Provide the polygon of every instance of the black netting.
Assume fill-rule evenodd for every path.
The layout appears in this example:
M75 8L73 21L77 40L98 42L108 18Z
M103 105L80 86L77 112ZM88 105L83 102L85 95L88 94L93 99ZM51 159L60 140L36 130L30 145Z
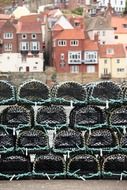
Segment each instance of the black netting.
M2 101L9 101L10 99L15 100L15 90L13 86L6 81L4 81L0 80L0 101L2 104Z
M50 94L51 98L55 98L57 90L59 86L59 85L60 84L56 83L51 87L50 92Z
M40 81L32 80L30 81L23 83L25 84L20 85L19 89L18 90L18 95L20 99L24 99L29 102L29 101L36 102L37 102L45 100L49 98L49 90L47 86L41 82Z
M54 154L48 153L50 154L46 154L42 155L36 157L34 164L34 170L36 173L40 173L55 174L53 175L60 173L64 173L65 171L65 163L62 157Z
M77 125L92 125L104 123L105 119L103 111L98 107L94 106L91 106L87 105L89 106L80 107L76 107L71 111L70 116L70 123L72 126Z
M96 83L93 87L92 95L91 96L96 99L96 98L100 100L101 101L112 100L116 100L120 99L120 95L122 90L121 89L119 85L110 81L103 81Z
M127 148L127 133L126 133L124 134L123 134L120 140L120 146L123 148Z
M127 107L125 106L118 108L114 110L111 112L109 120L110 124L115 125L126 125L127 123Z
M15 146L15 143L14 138L12 134L10 134L4 130L2 129L0 129L0 148L1 150L4 149L6 150L6 148L10 148Z
M100 129L95 129L91 130L91 133L89 132L86 133L86 145L90 148L103 148L114 147L118 145L118 137L114 132L113 130L109 129L102 128Z
M17 140L17 147L30 148L46 147L48 144L48 138L47 136L43 131L34 129L29 129L31 130L28 130L20 132Z
M7 156L3 158L1 158L0 163L0 173L5 174L21 174L25 173L30 172L31 168L30 164L30 160L26 157L17 155L10 155L12 156Z
M17 128L19 124L24 124L24 125L28 124L30 125L32 124L33 116L33 111L32 107L28 107L22 106L15 104L17 105L13 105L6 108L2 111L1 118L2 124L6 125L13 128L13 127Z
M36 121L37 123L42 125L47 124L51 125L56 124L65 124L66 122L66 114L64 108L61 106L52 105L50 106L42 106L42 107L38 109L37 114Z
M64 129L66 130L62 130L56 134L54 141L54 148L56 149L60 149L67 150L75 148L75 149L83 147L83 138L80 132L70 129Z
M105 172L110 172L118 174L120 174L125 171L127 172L127 156L123 154L114 154L112 155L111 155L105 158L102 166L102 171Z
M56 93L56 97L58 98L62 98L66 100L81 101L85 101L86 99L87 93L85 89L81 84L74 82L67 82L65 83L64 83L60 85L59 86L57 89Z
M70 159L70 161L68 165L68 170L71 174L72 173L76 172L76 174L81 175L87 175L97 173L100 171L100 166L98 161L94 156L87 154L81 154L80 156L80 154Z

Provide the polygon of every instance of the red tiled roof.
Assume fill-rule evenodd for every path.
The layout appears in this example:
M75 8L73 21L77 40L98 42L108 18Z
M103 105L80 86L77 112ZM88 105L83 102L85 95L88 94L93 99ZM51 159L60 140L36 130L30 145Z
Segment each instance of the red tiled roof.
M0 20L6 20L10 19L10 15L2 14L0 14Z
M100 57L103 58L125 58L126 57L125 54L124 48L123 44L113 44L109 45L100 45L99 48ZM113 53L108 53L106 52L110 49L114 50L113 51Z
M17 25L17 33L41 33L41 24L37 22L33 22L27 23L29 22L22 23L24 22L19 22Z
M62 31L55 35L54 39L85 39L85 35L83 30L73 29L66 29Z
M52 29L52 31L59 31L63 30L63 27L58 24L55 24Z
M86 50L91 51L96 51L100 48L98 48L98 43L96 41L87 39L86 41L85 39L84 46L84 50L85 50L88 51Z
M122 25L126 24L127 26L127 17L125 17L115 16L111 18L111 25L113 28L117 28L118 29L113 31L116 33L117 34L118 33L122 33L120 34L124 33L122 34L127 34L127 28L123 28L125 27Z

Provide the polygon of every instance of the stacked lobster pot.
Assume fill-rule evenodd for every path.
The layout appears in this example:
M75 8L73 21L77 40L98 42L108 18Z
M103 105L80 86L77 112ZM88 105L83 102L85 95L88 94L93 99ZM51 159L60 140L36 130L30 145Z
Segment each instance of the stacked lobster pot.
M8 82L6 81L0 81L0 103L1 107L0 120L0 178L12 180L14 179L27 178L39 179L44 178L48 179L63 178L76 178L84 180L94 178L98 179L109 178L118 178L122 180L127 177L127 99L126 93L127 85L126 80L122 85L111 81L102 81L95 83L91 83L84 85L76 82L70 81L59 84L55 84L50 88L45 84L35 79L23 82L17 89Z

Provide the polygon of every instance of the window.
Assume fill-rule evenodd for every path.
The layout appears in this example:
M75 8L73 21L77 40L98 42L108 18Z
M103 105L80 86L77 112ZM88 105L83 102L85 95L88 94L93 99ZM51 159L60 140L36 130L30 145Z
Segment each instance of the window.
M107 50L107 54L114 54L114 49L110 48L108 49Z
M79 45L79 41L77 40L71 40L70 42L70 46L78 46Z
M93 65L87 65L87 73L94 73L95 71L95 66Z
M127 24L123 24L123 26L126 30L127 28Z
M92 64L95 63L93 64L97 63L97 52L95 51L85 51L85 63L89 64L87 63Z
M117 72L124 72L124 68L117 68Z
M60 56L60 60L64 60L64 53L61 53Z
M104 64L107 64L107 59L105 59L104 62Z
M102 31L102 36L105 36L105 31Z
M79 66L75 65L72 65L70 68L70 72L73 73L79 73Z
M9 51L7 52L12 51L12 44L10 43L6 43L8 44L4 44L4 51Z
M33 66L33 70L37 70L37 67L35 66Z
M115 39L118 39L118 37L119 36L115 35Z
M31 42L30 44L30 48L33 52L34 51L40 50L40 43L38 42Z
M116 63L120 63L120 59L118 59L117 58Z
M115 30L117 30L117 27L112 28Z
M27 39L27 34L22 34L22 39Z
M20 73L23 69L23 67L19 67L19 71Z
M71 51L69 52L68 53L68 63L71 64L81 64L81 52L79 51Z
M66 40L58 40L58 46L66 46L67 43Z
M39 62L35 62L36 66L38 63Z
M8 32L3 34L5 35L3 36L5 40L6 39L13 39L13 34L14 33Z
M36 34L32 34L31 37L32 39L36 39Z
M20 50L23 51L28 51L29 49L29 42L21 42L20 45Z

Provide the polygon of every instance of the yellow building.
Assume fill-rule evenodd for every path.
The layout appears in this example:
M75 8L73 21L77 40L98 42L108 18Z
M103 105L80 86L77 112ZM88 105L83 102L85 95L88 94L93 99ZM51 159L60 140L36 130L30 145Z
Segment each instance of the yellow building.
M99 78L104 79L126 79L127 77L127 65L126 54L124 48L125 47L121 44L114 44L110 45L100 45L99 50L100 55L99 58Z

